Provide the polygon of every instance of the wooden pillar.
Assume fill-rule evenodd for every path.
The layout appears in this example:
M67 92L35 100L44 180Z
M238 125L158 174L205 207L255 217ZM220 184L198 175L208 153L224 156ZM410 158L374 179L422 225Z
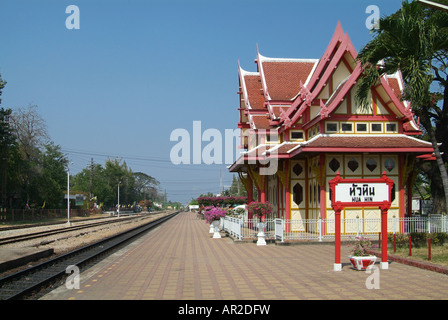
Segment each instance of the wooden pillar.
M325 154L321 153L323 154L320 154L320 184L319 182L320 189L320 217L321 219L325 219L326 211L326 202L325 204L326 198L325 188L326 184L326 171Z
M335 206L334 208L335 212L335 254L334 271L340 271L342 270L341 257L341 212L343 208L343 207L339 206Z
M380 265L381 269L388 269L387 250L387 215L389 206L385 205L379 209L381 209L381 232L382 240L381 247L382 245L381 251L382 249L381 257L381 261Z
M291 205L290 184L290 161L289 159L285 161L285 168L286 174L284 190L285 190L285 219L291 220Z

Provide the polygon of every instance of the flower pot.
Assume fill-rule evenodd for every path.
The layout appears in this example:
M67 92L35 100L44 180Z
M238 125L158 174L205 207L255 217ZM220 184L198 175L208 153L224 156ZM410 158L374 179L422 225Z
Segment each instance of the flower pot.
M214 220L212 224L213 224L214 230L213 238L221 238L220 232L219 228L220 220Z
M257 243L258 246L262 245L266 245L265 236L264 230L266 226L266 223L262 222L259 222L257 225L257 227L259 231L257 235L258 238Z
M375 255L365 256L356 256L350 255L349 257L350 261L355 269L360 270L366 270L368 266L373 265L376 261L377 257Z

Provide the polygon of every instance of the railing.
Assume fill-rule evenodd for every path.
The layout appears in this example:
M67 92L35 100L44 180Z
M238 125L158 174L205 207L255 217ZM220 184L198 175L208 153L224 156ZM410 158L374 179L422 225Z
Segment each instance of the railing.
M256 239L259 231L258 227L258 223L261 222L259 219L251 219L245 220L238 218L230 217L221 218L220 228L228 233L232 236L240 240L247 239ZM265 230L266 239L275 239L275 226L274 219L268 219L263 221L266 225Z
M265 231L266 239L277 240L282 242L293 240L312 240L317 241L330 240L334 240L335 226L334 219L311 219L295 220L273 219L265 219L266 224ZM387 222L388 228L388 233L433 232L444 232L448 233L448 217L440 215L433 215L429 217L419 217L389 218ZM353 219L341 219L341 234L342 238L350 238L360 236L376 238L381 231L381 219L368 219L357 218ZM220 227L232 236L240 240L247 239L256 239L258 231L259 219L251 219L247 220L231 217L226 217L221 219Z

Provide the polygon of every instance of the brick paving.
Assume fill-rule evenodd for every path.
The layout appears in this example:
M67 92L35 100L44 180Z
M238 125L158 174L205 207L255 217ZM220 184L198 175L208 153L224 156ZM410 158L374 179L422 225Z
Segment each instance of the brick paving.
M312 299L325 300L402 300L415 299L446 300L448 296L448 276L391 261L388 270L379 270L374 275L352 269L348 259L348 248L342 247L342 271L338 272L333 271L334 254L334 245L316 244L282 246L273 244L258 246L254 243L238 243L227 237L213 240L208 224L196 218L196 214L185 212L178 215L118 252L80 274L81 284L79 290L61 287L46 295L42 299L61 300L260 300L308 300ZM379 289L368 289L365 281L374 277L379 281Z

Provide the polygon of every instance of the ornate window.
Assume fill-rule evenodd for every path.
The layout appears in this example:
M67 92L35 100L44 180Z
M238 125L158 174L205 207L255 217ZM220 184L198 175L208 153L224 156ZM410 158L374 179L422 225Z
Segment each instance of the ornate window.
M337 132L338 130L338 123L326 123L326 132Z
M341 131L344 132L353 132L353 127L352 123L342 123L341 126Z
M386 171L387 169L390 173L395 167L395 163L391 158L387 158L385 161L385 165Z
M301 165L297 163L293 168L293 172L298 176L300 176L300 175L303 171L303 169Z
M380 123L372 123L371 126L371 131L374 132L382 132L382 124Z
M296 183L294 187L293 188L293 200L297 205L298 207L303 201L303 188L300 183Z
M353 158L348 162L348 164L347 165L349 169L353 172L355 172L359 166L358 162Z
M376 161L372 158L371 157L368 161L367 159L366 165L367 169L369 169L372 173L377 167L378 166Z
M329 163L329 166L332 171L335 172L339 169L340 165L339 161L337 159L333 158Z
M367 132L367 124L365 123L357 123L356 126L356 131L359 132Z
M397 132L397 124L395 123L387 123L386 126L386 131L389 132Z
M304 136L303 131L291 131L290 136L291 140L303 140L304 138Z

